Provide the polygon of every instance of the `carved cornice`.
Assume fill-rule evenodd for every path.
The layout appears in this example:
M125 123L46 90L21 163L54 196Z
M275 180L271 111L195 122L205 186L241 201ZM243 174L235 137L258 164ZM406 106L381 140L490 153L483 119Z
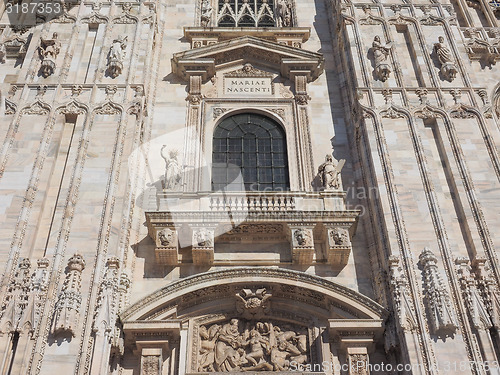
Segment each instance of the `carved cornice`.
M220 65L226 67L232 63L236 64L241 63L241 59L247 60L255 60L280 72L284 77L291 78L298 72L307 76L308 81L315 80L323 71L324 59L321 54L276 43L249 36L245 36L236 39L177 53L172 57L172 68L174 73L186 81L190 75L201 75L204 81L212 77Z
M371 319L381 319L387 315L387 311L373 300L355 291L337 283L312 275L296 271L270 268L254 267L235 267L235 268L204 273L189 277L172 283L158 290L129 307L120 317L125 323L130 320L145 319L160 307L181 296L194 290L200 290L206 288L208 284L218 283L216 285L231 284L238 282L247 282L247 278L250 283L292 284L302 290L307 289L316 291L322 298L329 297L337 303L357 312L359 316Z

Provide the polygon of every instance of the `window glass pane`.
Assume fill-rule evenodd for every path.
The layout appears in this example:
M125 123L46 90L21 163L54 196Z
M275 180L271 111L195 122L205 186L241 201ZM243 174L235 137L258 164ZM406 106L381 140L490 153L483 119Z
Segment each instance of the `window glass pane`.
M286 142L284 130L273 120L257 114L247 114L243 113L226 118L214 129L213 150L213 189L236 190L288 190L289 186L286 149Z

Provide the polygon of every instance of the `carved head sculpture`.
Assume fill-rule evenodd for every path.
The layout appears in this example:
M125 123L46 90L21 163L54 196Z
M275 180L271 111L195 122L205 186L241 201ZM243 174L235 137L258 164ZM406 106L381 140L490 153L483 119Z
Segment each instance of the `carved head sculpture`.
M310 240L310 234L306 231L302 229L296 229L294 233L294 237L296 241L299 246L306 246L309 244Z
M377 34L374 38L375 43L376 42L380 42L380 38Z
M349 240L349 238L346 230L342 228L335 228L330 231L330 236L332 244L339 245L347 245Z
M172 246L174 245L175 237L175 232L168 228L166 228L158 232L158 238L162 246Z
M444 37L443 36L439 36L438 39L439 43L444 43Z

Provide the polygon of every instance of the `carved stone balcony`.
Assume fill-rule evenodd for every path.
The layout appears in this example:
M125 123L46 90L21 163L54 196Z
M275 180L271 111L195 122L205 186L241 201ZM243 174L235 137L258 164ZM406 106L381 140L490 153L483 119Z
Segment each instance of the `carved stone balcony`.
M240 192L194 193L190 194L160 193L157 197L158 210L146 212L146 220L150 237L154 240L157 263L173 266L192 263L199 265L269 265L290 263L308 265L319 263L329 264L339 269L347 264L351 248L350 238L354 235L357 217L360 211L346 209L345 203L345 193L340 191L309 193L285 192ZM261 244L254 257L237 256L242 253L248 253L249 244Z

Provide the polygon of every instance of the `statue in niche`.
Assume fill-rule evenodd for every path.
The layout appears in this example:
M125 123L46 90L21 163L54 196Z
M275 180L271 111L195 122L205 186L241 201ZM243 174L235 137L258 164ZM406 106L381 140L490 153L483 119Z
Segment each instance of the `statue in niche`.
M175 232L169 228L165 228L158 233L158 238L160 242L161 246L164 246L169 247L175 246Z
M39 48L39 52L42 60L41 65L40 71L42 76L46 78L54 73L56 66L56 60L57 56L60 52L61 44L58 39L58 34L54 32L51 39L41 39L41 44Z
M309 232L309 231L302 229L298 229L294 231L294 238L296 243L300 246L311 246L311 236Z
M108 69L109 75L113 78L115 78L121 74L123 69L123 62L125 55L126 44L127 40L127 36L119 36L113 40L112 45L108 54Z
M376 35L373 40L372 47L373 54L375 66L375 76L384 83L387 80L390 74L391 70L389 63L387 61L392 45L391 43L383 44L381 41L380 36Z
M6 50L5 45L4 43L0 43L0 63L5 63Z
M438 42L434 44L434 51L441 65L441 69L440 70L443 77L450 82L455 78L457 73L457 69L453 60L451 52L444 42L444 37L440 36L439 35Z
M205 228L200 228L195 232L194 236L198 247L209 247L213 246L213 240L210 232Z
M167 157L166 149L167 145L163 145L161 149L161 156L165 161L166 165L164 179L164 190L170 190L175 191L180 187L181 175L181 169L177 158L178 156L178 150L170 150Z
M210 0L203 0L201 6L201 24L203 27L207 27L209 25L213 11L213 8L210 3Z
M325 161L318 169L318 173L321 183L322 189L327 191L332 190L338 190L340 187L340 183L339 179L340 173L345 163L345 159L341 159L339 163L335 164L333 161L333 157L328 153L325 157Z
M272 323L252 320L248 321L241 321L237 319L232 319L227 323L223 325L214 324L208 328L200 325L199 334L200 340L198 362L198 371L215 372L260 371L289 371L291 361L299 364L308 363L308 348L307 334L305 330L288 327L280 327Z
M277 15L278 15L277 19L278 27L290 27L291 25L291 18L292 16L291 11L291 7L290 3L286 0L279 0L278 4L277 5Z

